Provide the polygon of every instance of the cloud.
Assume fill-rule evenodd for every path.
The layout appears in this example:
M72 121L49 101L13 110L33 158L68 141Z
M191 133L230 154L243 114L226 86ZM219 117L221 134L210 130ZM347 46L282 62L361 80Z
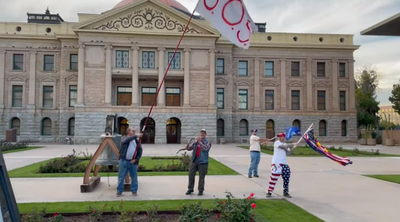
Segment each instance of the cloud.
M267 22L267 31L274 32L315 33L354 34L354 43L362 46L354 53L356 69L366 65L377 67L382 74L380 85L381 90L377 96L382 103L388 103L387 98L393 83L399 82L400 74L400 43L400 37L396 38L373 36L361 36L360 32L371 26L384 20L399 12L400 0L322 0L283 0L279 1L273 0L244 0L246 6L254 21L259 22ZM17 22L26 22L28 12L34 12L43 13L48 5L51 12L60 14L65 20L74 22L78 20L77 13L101 13L113 8L121 0L37 0L33 1L25 0L16 0L10 1L0 0L0 21ZM195 8L197 0L177 0L191 11Z

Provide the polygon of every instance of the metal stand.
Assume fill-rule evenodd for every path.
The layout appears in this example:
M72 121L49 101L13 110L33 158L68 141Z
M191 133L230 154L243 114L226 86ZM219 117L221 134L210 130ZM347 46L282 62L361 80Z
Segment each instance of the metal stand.
M98 148L94 154L87 167L85 173L83 181L83 183L81 186L81 193L84 193L93 191L98 184L100 183L101 179L101 178L98 174L100 167L100 165L95 165L96 160L98 159L101 153L102 153L106 146L108 144L111 149L118 159L119 159L119 152L112 139L114 136L107 133L100 136L105 139L103 139ZM129 174L125 177L125 182L124 187L125 189L130 187L130 183ZM94 167L93 177L90 177L91 171L93 169L93 165Z

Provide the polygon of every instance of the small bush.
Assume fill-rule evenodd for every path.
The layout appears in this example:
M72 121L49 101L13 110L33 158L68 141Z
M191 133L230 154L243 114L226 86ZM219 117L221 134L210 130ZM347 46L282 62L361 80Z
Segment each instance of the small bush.
M181 213L180 220L182 222L189 222L198 221L203 222L208 220L209 217L210 219L210 211L207 209L202 208L201 203L201 202L196 203L198 204L193 203L193 204L186 205L182 205L180 208L180 215Z
M1 140L0 143L0 147L1 151L6 151L20 149L27 148L29 144L28 142L22 141L15 143L5 142L7 141Z
M23 215L22 219L23 219L24 222L42 222L44 221L44 217L46 213L46 208L44 208L40 211L38 211L36 207L34 207L31 213Z
M251 193L247 198L241 199L236 199L231 193L227 191L226 194L227 200L223 201L216 199L215 201L216 205L216 209L220 211L218 217L220 221L229 222L241 222L254 221L254 215L251 211L257 206L253 197L255 193Z

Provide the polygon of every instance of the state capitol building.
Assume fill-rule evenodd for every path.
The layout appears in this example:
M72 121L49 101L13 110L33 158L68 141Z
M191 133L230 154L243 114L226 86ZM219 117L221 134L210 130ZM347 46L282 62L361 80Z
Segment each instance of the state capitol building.
M78 13L78 22L67 22L58 14L54 14L47 10L43 13L27 13L27 23L0 22L0 139L4 139L6 129L17 129L18 140L46 142L62 142L69 136L76 144L98 143L105 130L107 115L117 115L117 131L124 135L128 126L133 126L138 133L143 125L174 50L190 16L191 12L176 0L123 0L110 10L99 14ZM266 32L266 23L256 23L259 31L251 36L251 47L246 50L236 47L200 16L194 16L176 55L158 98L143 139L143 143L185 143L203 128L207 130L207 138L216 144L222 138L227 142L248 143L251 128L258 128L260 136L270 138L292 125L299 126L304 132L313 122L316 135L320 141L353 142L357 141L355 97L354 62L353 52L360 47L353 44L353 36L342 34L277 33Z

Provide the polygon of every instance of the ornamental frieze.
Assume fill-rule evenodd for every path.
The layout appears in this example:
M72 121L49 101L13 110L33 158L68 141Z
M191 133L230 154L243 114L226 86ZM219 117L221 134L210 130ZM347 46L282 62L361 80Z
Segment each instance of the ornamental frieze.
M175 30L179 32L183 32L185 28L186 24L183 24L178 21L173 19L162 12L151 8L146 8L142 9L139 9L125 16L108 22L99 26L92 28L98 30L114 30L119 31L121 28L126 29L131 27L136 28L143 28L146 30L152 30L156 29L161 30L168 30L170 31ZM201 32L193 28L189 27L185 33L197 34L201 34Z

